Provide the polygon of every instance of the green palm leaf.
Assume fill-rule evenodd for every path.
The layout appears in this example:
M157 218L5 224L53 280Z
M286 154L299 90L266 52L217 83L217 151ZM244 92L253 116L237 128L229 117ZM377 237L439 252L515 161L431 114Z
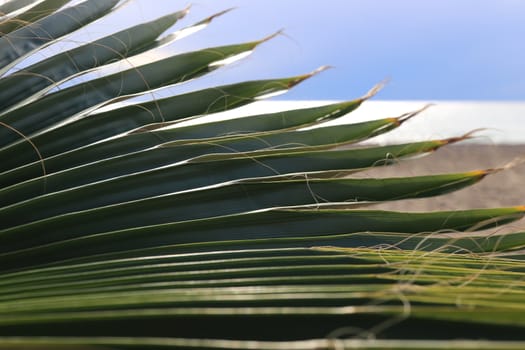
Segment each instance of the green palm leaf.
M114 6L120 1L117 0L87 0L86 2L67 8L42 18L34 23L22 27L12 32L5 35L0 38L0 75L4 74L24 58L42 48L51 44L66 35L81 28L91 22L109 13Z
M525 346L524 327L525 284L523 280L525 232L487 236L478 231L512 222L525 216L525 206L421 213L376 210L368 207L380 202L438 196L470 186L501 169L474 170L451 174L387 178L370 178L353 174L431 153L450 144L470 138L470 134L448 139L382 146L358 143L403 126L421 110L396 117L378 116L376 120L332 126L322 124L349 114L378 91L378 86L361 98L320 106L218 121L199 120L200 116L227 111L288 90L319 72L217 86L146 102L115 104L160 88L198 78L250 52L273 37L179 54L89 80L73 79L116 62L168 44L187 33L201 29L227 10L164 36L190 9L185 9L90 42L17 70L12 68L26 58L121 7L118 1L89 0L65 8L69 1L16 1L1 5L0 77L0 349L331 349L338 348L393 349L521 349ZM68 80L69 86L54 90Z
M47 16L58 10L60 7L69 2L68 0L47 0L43 1L25 0L19 1L11 1L5 4L0 7L0 13L8 15L18 11L22 13L10 17L8 21L3 21L0 24L0 32L2 36L16 30L17 29L27 25ZM35 4L25 11L24 8L33 4L34 2Z
M152 45L159 36L185 15L187 11L183 10L160 18L154 21L138 25L103 38L96 41L56 55L50 58L32 65L3 79L0 86L0 108L4 109L33 96L38 97L43 95L51 88L58 85L66 79L70 79L80 74L113 61L119 60L141 52L145 48Z

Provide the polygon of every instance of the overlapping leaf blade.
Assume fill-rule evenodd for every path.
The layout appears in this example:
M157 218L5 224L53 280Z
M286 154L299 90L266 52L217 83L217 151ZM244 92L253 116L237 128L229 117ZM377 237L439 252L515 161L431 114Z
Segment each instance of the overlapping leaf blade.
M447 144L448 140L430 141L390 146L343 150L326 150L313 147L303 147L284 150L276 150L235 153L220 147L210 147L214 150L219 149L223 152L204 153L211 148L205 144L183 145L174 151L169 148L162 148L145 154L158 154L161 158L152 160L153 167L149 168L148 163L134 163L134 155L127 158L121 164L120 159L104 161L99 168L96 163L81 169L82 177L78 176L77 168L62 171L17 184L1 190L0 205L4 206L29 199L34 197L77 187L78 195L82 192L95 196L97 192L102 194L107 193L108 189L122 196L127 196L125 201L151 196L209 186L245 178L265 177L337 170L345 172L356 171L368 167L392 164L399 158L425 154ZM116 168L110 165L116 161ZM131 168L128 172L123 166ZM170 164L173 166L161 166Z
M218 68L221 65L211 65L214 63L239 54L251 51L263 41L256 41L248 43L211 48L174 56L108 76L100 78L73 86L45 96L38 100L0 117L0 121L17 131L16 133L9 129L0 129L0 146L7 146L21 138L19 134L30 136L64 122L80 113L115 99L185 81L194 78ZM163 120L151 120L159 122Z
M54 328L47 334L65 329L83 336L96 333L98 337L85 338L85 343L104 341L114 345L126 341L124 336L108 339L92 321L103 322L107 325L119 324L122 317L126 317L128 327L132 327L138 334L143 334L145 323L159 327L156 334L198 334L198 328L192 332L184 326L174 330L163 328L162 324L168 322L215 325L213 334L225 334L246 340L256 337L266 341L250 343L258 349L271 345L276 348L302 344L277 342L279 335L297 341L307 338L320 338L332 327L347 325L373 325L382 320L399 320L391 324L391 333L407 335L418 329L413 339L424 339L437 326L451 334L476 334L481 328L489 338L502 340L501 332L504 328L506 336L518 337L522 329L516 319L521 309L515 302L524 296L518 284L502 300L500 286L520 274L503 271L510 266L518 267L506 259L494 259L489 266L483 258L468 256L451 257L447 254L412 254L408 260L405 252L385 251L379 256L374 249L321 249L268 250L171 256L171 264L136 265L138 269L120 268L96 271L96 266L78 266L62 273L49 268L47 278L30 281L30 276L11 276L3 286L10 284L29 299L24 305L4 299L0 305L11 312L0 321L2 329L30 329L37 334L44 324L53 324ZM482 325L487 321L482 310L476 310L480 318L472 318L472 310L455 307L459 296L467 303L498 305L500 311L491 313L491 328ZM269 322L292 322L311 331L305 337L304 332L274 331ZM175 347L193 343L188 338L168 339L165 344ZM151 285L149 291L147 280L163 279L162 271L171 271L163 277L174 283ZM160 339L137 338L137 344L159 344ZM235 335L238 328L232 329L221 322L242 328L250 337ZM490 342L494 348L504 348L514 343ZM112 305L111 312L101 312L96 309L104 304ZM128 308L133 305L146 307L145 299L156 307ZM63 283L70 298L60 295ZM410 284L398 285L397 279L410 280ZM449 346L450 342L436 342L436 346ZM481 274L476 264L487 266ZM221 340L207 340L218 346ZM413 304L407 314L406 302ZM456 287L469 280L473 284ZM133 285L133 281L142 281L141 286ZM21 311L33 307L31 314ZM67 304L58 304L52 300L61 300ZM477 278L473 281L471 273L477 273ZM388 348L388 340L380 343ZM476 292L484 291L482 299ZM492 276L500 277L490 283ZM410 314L414 320L405 319ZM375 300L373 306L367 300ZM451 285L442 285L445 280Z
M186 14L187 10L165 16L153 21L135 26L71 50L56 55L27 67L23 71L14 73L0 81L0 110L10 107L19 102L38 94L43 95L48 89L56 86L66 79L71 78L81 73L106 64L112 61L120 60L148 45L155 41L160 35Z
M345 202L349 205L361 203L424 197L443 194L469 186L481 180L488 172L481 171L469 173L440 175L410 178L372 179L310 179L288 180L284 178L241 181L219 187L175 194L166 192L164 197L151 197L120 207L128 215L137 212L144 216L147 211L170 211L174 213L172 217L178 221L226 215L242 212L276 207L318 205ZM121 203L130 199L116 195L110 196L96 196L93 188L85 196L74 190L61 192L57 194L28 201L3 209L0 213L0 229L78 211L101 208L99 214L103 217L109 216L115 219L110 208L102 209L101 207Z
M1 248L0 260L5 268L45 261L57 260L82 256L169 245L181 245L196 242L214 242L253 239L266 239L286 237L302 237L339 234L364 231L381 232L387 231L415 233L431 233L437 231L452 232L491 227L514 221L523 217L524 207L429 213L403 213L378 211L324 210L284 210L276 209L259 212L251 212L219 217L177 222L169 222L169 214L163 212L146 215L137 215L127 218L123 215L116 217L107 217L99 222L90 221L89 212L78 214L89 220L64 219L59 226L53 218L44 221L3 230L0 236ZM32 234L36 229L43 234L36 236Z
M44 47L49 45L58 39L70 33L107 14L120 0L88 0L83 3L70 7L64 9L49 16L43 18L36 22L18 29L0 38L0 76L4 75L7 71L23 59L32 53Z
M46 171L50 173L99 160L146 149L168 141L196 138L217 137L233 130L247 132L277 128L285 128L291 125L302 125L315 122L316 119L333 118L343 115L357 107L364 99L322 107L298 111L281 112L277 114L251 117L249 121L239 119L228 122L224 125L216 122L205 125L173 129L164 131L141 132L141 128L159 128L166 123L178 121L205 114L224 111L247 104L266 94L286 90L307 78L309 75L295 77L248 82L212 88L136 105L127 106L103 113L96 114L34 137L28 142L20 142L0 151L0 155L5 159L0 169L4 171L12 168L15 172L35 172L40 175L41 167L39 156L46 159ZM111 138L133 130L134 134L115 139ZM37 161L24 169L14 169L33 160ZM110 138L107 142L89 145ZM7 182L1 182L4 187Z
M17 16L9 18L9 20L0 23L0 37L27 25L35 22L53 13L70 1L68 0L44 0L31 7L27 11L23 12ZM35 1L18 0L7 3L0 8L0 13L8 14L22 9Z
M27 6L29 6L38 1L39 0L10 0L0 5L0 14L3 15L7 15L20 10Z

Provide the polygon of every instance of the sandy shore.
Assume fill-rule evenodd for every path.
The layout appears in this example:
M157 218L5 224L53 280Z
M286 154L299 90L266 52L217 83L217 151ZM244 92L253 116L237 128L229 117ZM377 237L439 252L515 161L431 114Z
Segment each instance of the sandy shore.
M511 168L489 176L474 186L446 195L427 199L399 201L375 206L375 208L402 211L455 210L461 209L501 207L525 205L525 162ZM471 170L501 167L519 157L525 158L525 145L508 146L484 145L454 145L439 150L423 158L406 160L396 165L368 171L361 175L381 177L394 177L399 176L436 174L440 173L470 171ZM505 227L505 231L525 231L525 219Z

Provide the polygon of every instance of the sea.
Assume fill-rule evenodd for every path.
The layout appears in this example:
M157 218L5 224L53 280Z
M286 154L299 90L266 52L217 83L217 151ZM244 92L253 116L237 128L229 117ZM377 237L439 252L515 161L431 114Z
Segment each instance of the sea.
M414 118L408 121L398 129L381 136L376 137L368 141L377 144L386 144L452 137L460 136L475 130L473 139L467 142L485 144L525 144L525 102L455 101L366 101L355 111L334 121L328 122L323 125L335 125L389 117L396 117L406 113L418 110L431 103L431 106ZM313 107L332 103L337 101L269 101L257 102L228 112L220 113L207 117L202 120L214 120L281 111L288 109Z

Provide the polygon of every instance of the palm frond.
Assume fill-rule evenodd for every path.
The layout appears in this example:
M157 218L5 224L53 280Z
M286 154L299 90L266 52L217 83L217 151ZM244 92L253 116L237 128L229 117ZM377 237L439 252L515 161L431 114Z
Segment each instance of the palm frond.
M121 7L119 0L87 0L83 2L11 0L0 7L0 155L0 349L449 349L524 349L524 260L525 232L488 236L478 231L512 222L525 216L525 206L421 213L373 210L374 203L443 195L475 184L501 169L476 169L450 174L387 178L370 178L353 174L435 152L472 135L383 146L359 143L400 127L423 111L336 126L323 124L351 113L377 92L379 85L363 97L322 106L266 113L219 121L205 121L199 117L227 111L290 89L319 72L217 86L144 102L134 102L131 98L200 77L251 53L256 47L274 37L161 57L154 61L108 73L120 62L173 43L176 39L203 28L227 10L165 35L187 14L189 7L73 48L17 70L21 61ZM101 77L77 79L95 70Z

